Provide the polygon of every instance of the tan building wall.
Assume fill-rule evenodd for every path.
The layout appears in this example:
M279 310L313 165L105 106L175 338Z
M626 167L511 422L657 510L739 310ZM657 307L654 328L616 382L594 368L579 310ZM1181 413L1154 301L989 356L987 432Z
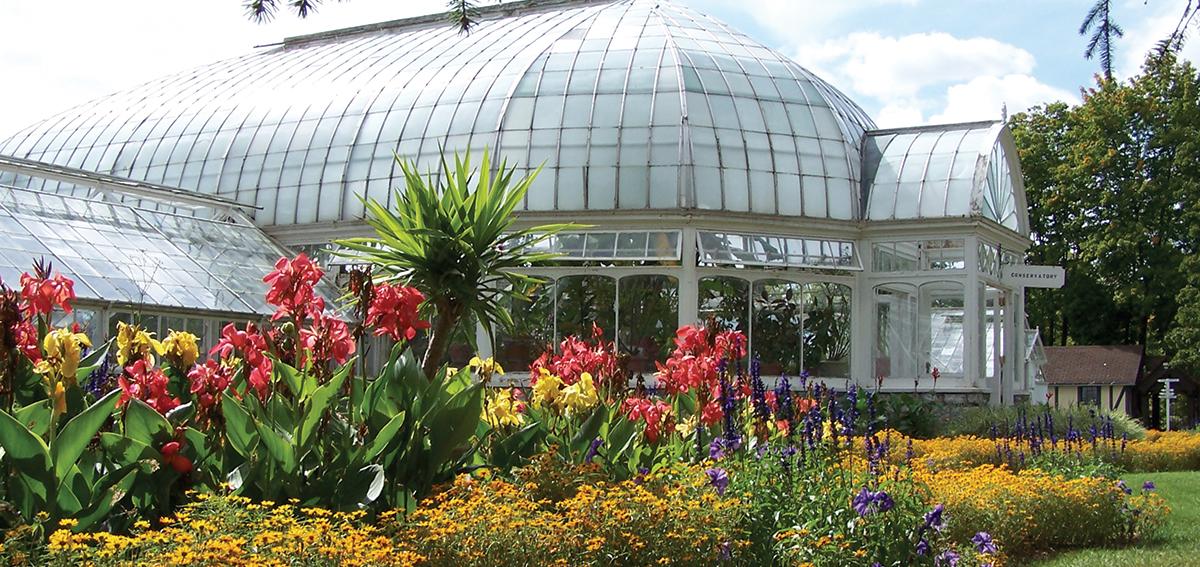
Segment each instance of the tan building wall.
M1049 385L1048 390L1053 395L1050 403L1055 407L1068 407L1078 404L1080 387L1096 386L1100 389L1100 406L1106 410L1128 414L1129 386L1115 385Z

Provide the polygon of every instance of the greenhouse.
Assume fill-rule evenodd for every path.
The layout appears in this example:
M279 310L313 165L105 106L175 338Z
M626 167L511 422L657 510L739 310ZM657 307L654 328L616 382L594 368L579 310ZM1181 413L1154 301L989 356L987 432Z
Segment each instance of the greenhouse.
M855 102L790 59L712 18L664 0L560 0L485 6L478 27L465 37L436 15L303 36L114 94L34 124L0 145L0 243L0 274L7 283L41 255L74 278L102 321L138 315L157 317L159 327L211 329L221 321L265 316L260 278L286 247L324 255L333 239L368 234L360 196L390 202L403 180L395 155L434 171L443 152L493 152L521 175L538 173L519 214L523 226L572 221L580 226L540 245L562 255L552 266L529 269L544 280L515 311L519 325L489 342L481 331L479 349L510 368L525 368L537 354L566 335L590 333L593 322L628 356L629 368L649 380L680 325L704 321L745 332L767 375L808 373L840 389L851 381L892 391L923 391L1003 404L1029 395L1033 384L1021 286L1003 278L1003 267L1021 264L1029 233L1021 170L1009 130L997 121L880 130ZM150 282L133 281L122 267L131 261L155 276Z

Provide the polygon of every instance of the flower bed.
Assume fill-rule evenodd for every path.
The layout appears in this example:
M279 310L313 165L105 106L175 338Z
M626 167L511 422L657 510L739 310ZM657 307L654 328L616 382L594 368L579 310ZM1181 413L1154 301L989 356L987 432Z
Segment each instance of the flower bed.
M1157 472L1191 470L1200 470L1200 434L1189 432L1165 432L1151 431L1142 439L1128 440L1098 437L1094 444L1084 432L1074 440L1039 440L1028 438L983 438L972 436L948 437L923 440L911 439L913 455L935 470L962 469L983 465L1006 465L1012 469L1020 469L1033 464L1036 458L1044 454L1073 457L1079 460L1094 460L1108 463L1126 472ZM897 434L898 439L905 439Z
M1033 552L1074 547L1124 544L1153 536L1160 527L1168 511L1165 502L1148 486L1134 496L1119 481L1090 477L1072 479L1031 469L1015 473L1002 466L983 465L960 470L948 469L934 471L922 466L917 467L917 479L930 489L930 500L942 503L952 519L949 529L952 540L964 540L971 537L971 529L983 529L1002 542L1007 554L1022 558Z

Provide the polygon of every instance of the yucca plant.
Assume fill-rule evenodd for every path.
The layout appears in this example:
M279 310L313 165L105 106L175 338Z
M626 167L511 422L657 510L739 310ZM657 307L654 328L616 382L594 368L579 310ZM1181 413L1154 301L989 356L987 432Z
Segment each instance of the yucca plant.
M433 324L421 371L431 380L435 376L457 325L471 314L491 336L496 323L510 328L512 320L502 301L506 298L523 299L518 290L539 280L515 271L553 259L556 254L532 251L531 247L572 225L555 224L514 231L514 209L520 204L538 171L518 179L504 161L493 174L491 160L486 151L478 169L472 169L470 151L460 157L456 152L452 168L443 156L441 172L421 176L415 163L396 158L406 179L404 189L395 189L393 210L373 199L364 200L367 221L377 236L337 241L346 256L371 265L379 278L417 287L428 297L423 308Z

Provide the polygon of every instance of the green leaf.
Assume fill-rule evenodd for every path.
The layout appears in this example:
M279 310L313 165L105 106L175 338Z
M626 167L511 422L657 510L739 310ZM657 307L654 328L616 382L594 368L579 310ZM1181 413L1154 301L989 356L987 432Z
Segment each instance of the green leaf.
M600 434L601 429L607 422L609 418L608 407L604 404L598 404L589 417L581 424L580 428L570 441L572 453L582 456L589 448L594 439Z
M405 424L406 412L400 412L391 419L374 437L368 445L366 452L363 457L363 462L371 463L387 448L400 430Z
M54 479L49 448L42 439L34 434L7 412L0 411L0 444L5 450L6 456L13 465L13 469L22 480L30 495L37 498L39 502L45 503L51 491ZM33 511L22 509L31 516Z
M53 418L53 414L50 400L44 399L16 410L13 413L17 420L27 427L31 432L40 437L44 437L48 432Z
M115 408L115 401L121 392L114 390L86 409L67 423L59 433L49 451L54 464L54 471L60 488L62 486L68 472L103 425L112 414Z
M273 367L277 375L281 377L291 393L298 398L303 398L302 380L300 376L300 372L295 368L277 359L273 358Z
M170 410L165 416L167 420L173 427L180 427L196 414L195 402L188 402Z
M292 474L296 472L298 465L294 447L278 432L266 424L259 424L257 430L265 448L277 467L287 474Z
M126 497L137 477L137 469L135 465L128 465L107 474L97 482L90 499L89 505L76 516L78 523L72 530L78 532L87 530L97 523L105 519L114 506Z
M343 502L352 502L359 505L368 505L379 497L384 487L385 476L383 466L376 464L371 464L349 473L339 482L337 490L339 500Z
M156 410L144 402L132 397L128 400L124 415L124 431L127 436L140 442L152 446L157 446L166 442L173 437L174 430L169 421Z
M232 447L240 454L247 459L251 458L254 449L257 445L259 435L256 427L251 417L241 405L233 396L226 395L221 397L222 413L225 420L226 435Z
M327 383L317 388L309 401L302 419L297 446L302 448L307 446L316 428L332 401L336 399L341 390L343 384L349 373L351 364L346 364L341 367Z
M120 465L131 464L143 460L159 457L159 452L146 444L121 434L110 432L102 432L100 436L101 445L108 456Z
M445 404L437 409L425 425L429 432L431 474L439 470L455 451L460 450L473 433L475 425L482 410L482 383L475 383L453 395Z

